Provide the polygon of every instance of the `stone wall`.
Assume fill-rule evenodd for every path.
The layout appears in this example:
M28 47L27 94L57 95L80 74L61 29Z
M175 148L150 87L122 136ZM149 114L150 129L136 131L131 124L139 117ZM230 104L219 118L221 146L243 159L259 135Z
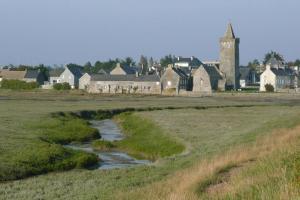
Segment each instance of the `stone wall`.
M161 86L160 82L143 82L123 81L91 81L90 84L87 89L89 93L94 93L113 94L161 94Z

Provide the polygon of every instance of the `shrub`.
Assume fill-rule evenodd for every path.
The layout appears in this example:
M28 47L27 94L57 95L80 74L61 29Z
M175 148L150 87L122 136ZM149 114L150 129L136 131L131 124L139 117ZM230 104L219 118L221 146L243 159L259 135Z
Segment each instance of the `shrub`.
M274 92L274 88L273 85L269 84L266 84L265 86L266 92Z
M30 90L38 88L40 86L35 82L27 82L19 80L9 80L3 79L5 80L2 80L1 84L1 88L4 89L21 90Z
M53 88L56 90L70 90L71 88L70 84L68 83L57 83L53 85Z

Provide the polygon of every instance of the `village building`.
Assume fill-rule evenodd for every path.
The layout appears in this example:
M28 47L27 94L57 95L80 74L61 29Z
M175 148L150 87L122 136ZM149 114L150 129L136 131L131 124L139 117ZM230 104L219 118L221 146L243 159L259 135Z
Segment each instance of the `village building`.
M2 79L11 80L18 80L28 82L35 82L39 84L40 85L44 84L45 81L47 81L47 77L42 73L38 70L27 70L19 71L7 69L4 69L0 70L0 81L4 80Z
M274 87L274 91L278 92L279 91L283 91L287 89L297 88L298 86L298 78L294 72L294 71L288 68L275 68L268 64L265 71L261 74L260 79L260 91L266 91L266 85L269 84L273 86Z
M299 77L296 71L295 71L291 68L287 67L283 62L277 59L276 59L274 55L271 56L271 57L266 63L265 71L260 75L260 91L266 91L266 87L264 87L268 84L272 85L274 87L274 91L285 91L283 90L298 88L299 86Z
M49 71L49 81L50 85L53 85L57 83L60 83L60 76L64 71L64 69L62 68L56 68L58 69L53 69Z
M83 71L82 67L70 65L66 65L64 69L65 70L58 70L54 72L50 72L50 84L53 85L57 83L70 83L68 84L72 87L70 88L78 88L79 86L79 80L82 76L83 75Z
M163 74L161 78L162 89L164 93L176 94L180 94L179 93L181 90L186 91L189 89L189 77L184 71L177 67L172 66L174 65L169 65L168 67Z
M84 81L85 83L89 82L90 83L85 85L82 82L80 87L85 87L88 92L91 93L118 94L161 94L161 90L160 77L157 75L143 75L139 76L134 74L124 75L105 75L95 74L91 75L85 74L80 81Z
M89 73L85 73L79 80L79 89L83 90L87 90L90 84L91 78L92 75ZM106 74L97 74L100 75L108 75Z
M129 66L125 65L121 65L120 63L117 63L117 66L109 73L112 75L128 75L133 74L140 73L140 71L138 67Z
M222 75L219 71L216 66L210 65L212 66L207 65L203 65L196 69L193 73L193 92L195 93L210 94L214 91L224 91L225 89L225 83L226 81Z

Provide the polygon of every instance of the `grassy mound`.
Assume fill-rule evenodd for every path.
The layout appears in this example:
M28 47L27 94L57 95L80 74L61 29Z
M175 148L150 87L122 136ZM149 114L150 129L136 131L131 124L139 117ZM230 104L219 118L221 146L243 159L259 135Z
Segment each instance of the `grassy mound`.
M77 168L84 168L92 165L97 163L98 159L96 155L64 148L60 145L47 143L47 142L36 141L34 145L29 148L20 148L1 158L0 171L0 181L16 180L17 179L25 178L30 176L42 174L54 171L60 171L72 169Z
M169 156L180 153L185 149L184 145L180 144L179 142L172 138L164 134L163 130L151 121L147 119L141 118L134 114L130 113L123 113L116 117L116 118L122 126L123 130L127 137L123 140L116 143L118 148L123 149L129 153L137 157L153 160L164 157Z
M100 138L100 135L97 129L90 127L88 122L82 119L69 115L66 115L62 116L57 116L39 123L39 125L34 125L39 131L40 136L43 140L61 144L66 144L72 142L83 142L91 140Z

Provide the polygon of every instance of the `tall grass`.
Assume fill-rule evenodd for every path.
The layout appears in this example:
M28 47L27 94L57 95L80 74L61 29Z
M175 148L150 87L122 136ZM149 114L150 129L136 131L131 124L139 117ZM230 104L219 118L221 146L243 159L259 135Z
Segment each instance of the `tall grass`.
M117 147L125 150L131 154L135 156L152 160L180 153L185 149L184 145L172 138L166 135L161 128L151 121L147 119L144 119L134 114L130 113L124 113L119 115L115 118L120 124L123 130L126 135L125 139L117 143Z

